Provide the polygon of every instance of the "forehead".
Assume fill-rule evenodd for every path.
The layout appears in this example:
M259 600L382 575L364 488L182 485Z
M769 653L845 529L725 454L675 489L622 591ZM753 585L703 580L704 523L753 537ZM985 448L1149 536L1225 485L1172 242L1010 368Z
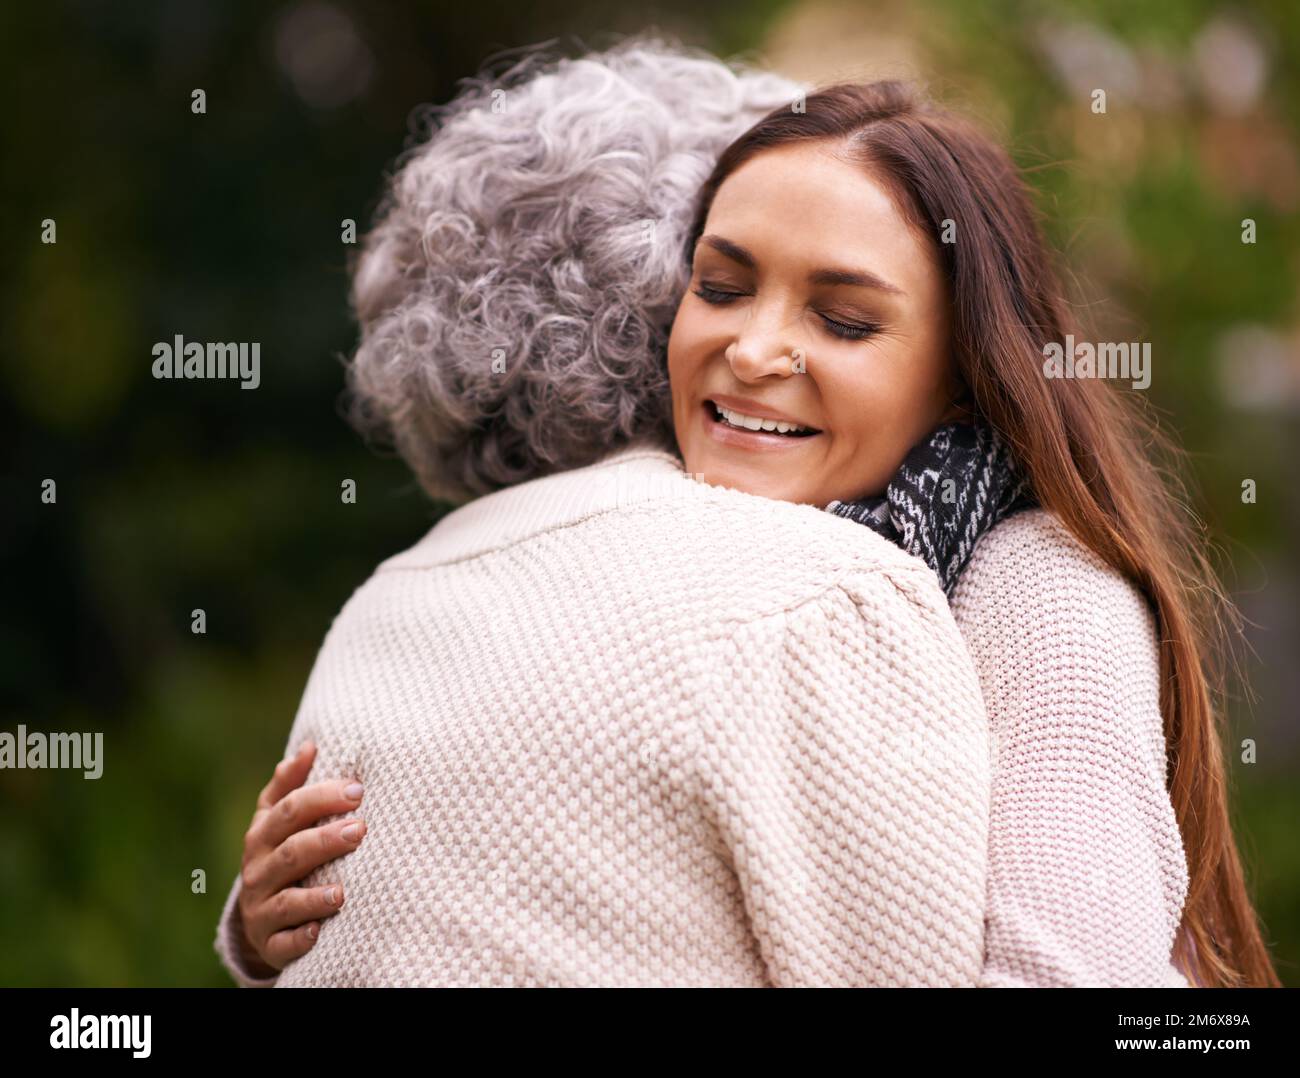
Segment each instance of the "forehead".
M705 231L721 235L752 250L763 268L789 267L801 270L826 266L867 268L890 278L906 290L933 285L937 269L933 244L917 232L900 212L890 191L863 166L846 160L826 143L806 143L767 148L745 162L720 185L708 214Z

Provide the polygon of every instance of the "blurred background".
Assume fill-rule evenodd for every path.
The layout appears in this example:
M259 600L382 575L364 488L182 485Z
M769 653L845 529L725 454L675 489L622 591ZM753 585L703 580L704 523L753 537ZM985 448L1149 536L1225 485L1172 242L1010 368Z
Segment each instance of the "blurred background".
M993 127L1027 171L1098 339L1152 341L1152 401L1190 452L1201 516L1224 555L1225 580L1247 618L1252 649L1229 721L1228 743L1257 739L1257 764L1229 753L1239 840L1283 982L1300 986L1300 490L1294 463L1300 455L1300 7L1294 0L1022 3L957 0L783 0L500 4L296 2L56 2L0 6L0 201L3 211L0 437L5 443L0 534L5 566L0 642L0 730L103 731L105 771L97 782L60 770L0 770L0 985L229 985L211 944L257 795L281 755L306 677L331 618L379 561L416 541L447 507L425 501L399 461L369 452L340 417L341 360L353 345L342 221L366 228L416 105L444 101L491 56L556 37L570 55L646 27L810 81L911 75ZM261 387L252 393L228 382L154 380L150 347L179 333L194 341L261 341ZM357 481L357 505L340 502L342 479ZM43 479L57 480L57 502L41 504ZM1107 90L1106 114L1091 111L1093 89ZM206 611L207 633L191 633L193 609ZM44 219L55 221L57 243L41 243ZM207 113L191 112L192 91L202 88ZM194 870L206 872L206 893L191 893ZM1243 480L1255 480L1257 500L1242 502Z

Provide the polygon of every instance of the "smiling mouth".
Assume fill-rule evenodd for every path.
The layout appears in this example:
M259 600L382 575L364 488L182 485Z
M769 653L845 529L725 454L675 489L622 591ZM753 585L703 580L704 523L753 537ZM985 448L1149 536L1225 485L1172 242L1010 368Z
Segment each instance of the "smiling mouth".
M749 436L757 440L779 444L790 444L818 436L823 432L815 428L781 431L774 429L756 428L736 422L732 422L714 401L706 399L702 404L706 422L716 428L720 434ZM764 424L774 422L767 420L761 420ZM733 418L737 414L732 412Z

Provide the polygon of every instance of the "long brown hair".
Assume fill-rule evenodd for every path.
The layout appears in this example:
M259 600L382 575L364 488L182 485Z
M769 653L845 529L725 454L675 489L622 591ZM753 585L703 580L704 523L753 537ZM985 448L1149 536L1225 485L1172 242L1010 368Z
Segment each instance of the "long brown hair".
M778 107L727 147L702 189L685 252L689 262L719 185L742 163L767 148L800 141L827 140L890 188L902 213L935 243L952 297L953 355L976 412L1006 439L1041 505L1058 516L1079 540L1141 589L1152 606L1159 626L1160 698L1168 761L1166 781L1183 839L1190 883L1172 959L1202 987L1280 986L1250 899L1229 819L1226 772L1220 728L1229 657L1240 638L1240 618L1220 587L1200 525L1189 510L1183 456L1131 393L1121 393L1101 378L1046 378L1043 369L1044 344L1085 337L1071 309L1027 187L1005 149L973 124L929 102L907 83L838 83L808 94L801 107ZM937 242L946 221L956 225L956 242Z

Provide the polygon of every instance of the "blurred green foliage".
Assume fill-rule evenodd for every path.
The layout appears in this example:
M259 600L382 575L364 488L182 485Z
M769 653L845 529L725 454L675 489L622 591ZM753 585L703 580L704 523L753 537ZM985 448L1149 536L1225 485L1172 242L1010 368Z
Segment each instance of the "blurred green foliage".
M353 345L341 220L366 225L415 105L450 98L457 82L497 51L571 34L598 48L603 34L657 25L719 53L781 48L787 19L817 5L762 3L707 10L686 2L601 8L562 1L501 6L65 2L0 8L0 89L7 104L0 145L5 254L0 367L6 597L0 622L0 729L104 730L104 777L45 770L0 772L0 877L4 906L0 985L227 985L211 949L256 795L280 756L310 664L334 613L380 560L417 540L446 507L426 502L400 462L368 451L338 416L342 358ZM1292 982L1300 941L1296 703L1300 693L1297 563L1300 503L1292 476L1300 395L1265 394L1267 407L1233 402L1234 352L1222 342L1289 339L1295 364L1300 9L1288 1L1222 9L1255 29L1268 77L1250 110L1224 116L1198 94L1191 60L1222 11L1212 2L1025 4L861 3L863 24L907 38L936 73L935 88L993 124L1026 168L1099 338L1154 341L1152 401L1190 449L1211 532L1231 556L1229 580L1253 618L1255 708L1235 714L1232 737L1259 737L1261 764L1233 769L1239 822L1284 980ZM262 385L153 380L150 346L181 332L189 340L260 340ZM1091 115L1050 42L1063 40L1106 62L1137 65L1136 91L1112 94L1106 117ZM1152 108L1153 68L1185 86L1176 103ZM1279 376L1268 348L1237 373L1245 385ZM1258 481L1259 504L1241 503L1241 478ZM57 480L57 504L39 504L42 479ZM358 505L340 503L342 479L357 480ZM1239 242L1244 217L1257 220L1258 243ZM207 635L190 633L192 609L207 611ZM43 219L57 221L57 244L39 242ZM193 88L207 91L207 114L190 112ZM193 870L207 872L206 894L191 894Z

